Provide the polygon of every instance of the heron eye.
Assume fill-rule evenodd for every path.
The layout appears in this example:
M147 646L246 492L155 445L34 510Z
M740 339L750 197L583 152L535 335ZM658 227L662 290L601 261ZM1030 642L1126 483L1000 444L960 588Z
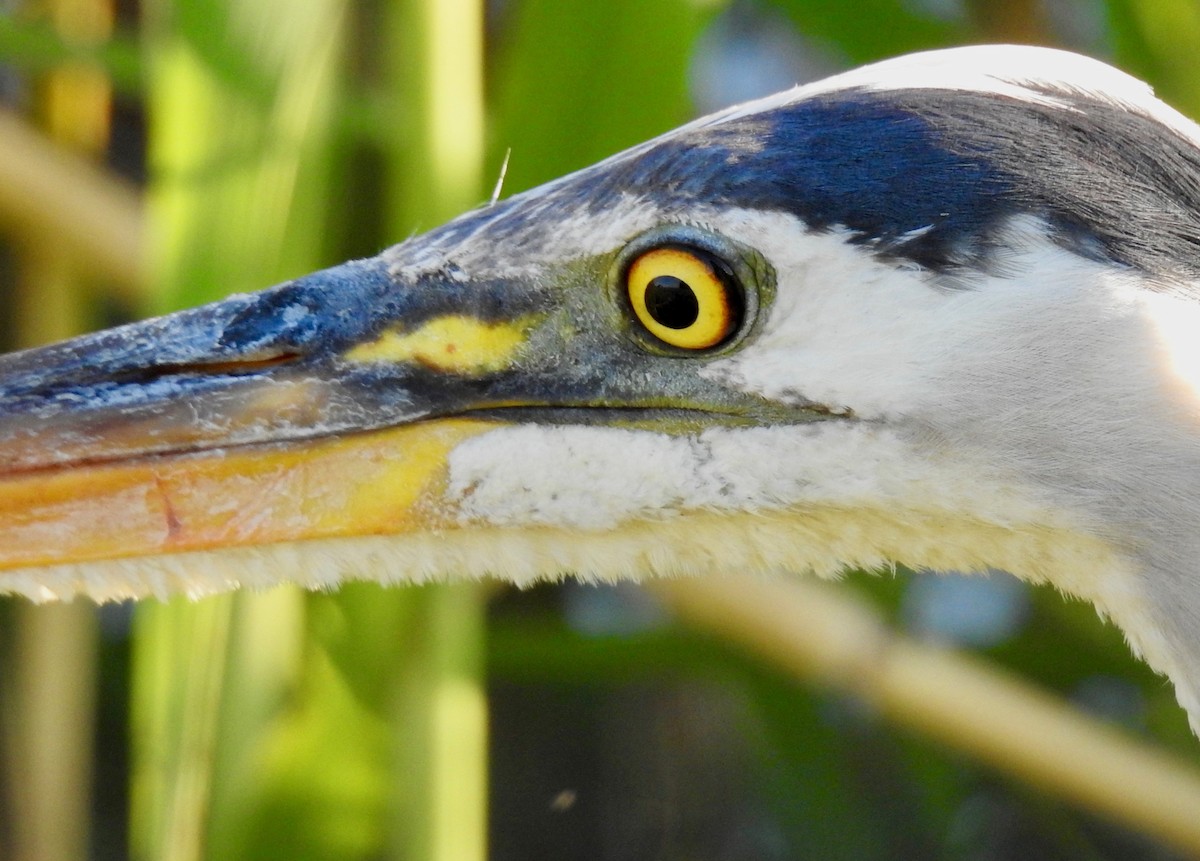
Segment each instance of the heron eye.
M713 256L697 249L665 245L638 256L629 267L626 280L629 300L634 314L643 327L664 343L684 350L706 350L720 345L738 329L742 314L742 297L726 268Z

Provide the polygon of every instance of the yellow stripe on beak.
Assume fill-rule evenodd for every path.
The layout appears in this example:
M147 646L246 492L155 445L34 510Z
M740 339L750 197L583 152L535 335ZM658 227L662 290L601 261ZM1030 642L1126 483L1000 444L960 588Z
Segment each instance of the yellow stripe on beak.
M348 361L364 363L385 362L398 364L408 362L416 363L433 370L464 375L489 373L501 370L508 366L519 347L526 342L528 332L537 321L535 316L526 316L510 321L489 322L463 315L447 315L430 320L413 331L403 332L388 329L372 341L356 345L343 355Z

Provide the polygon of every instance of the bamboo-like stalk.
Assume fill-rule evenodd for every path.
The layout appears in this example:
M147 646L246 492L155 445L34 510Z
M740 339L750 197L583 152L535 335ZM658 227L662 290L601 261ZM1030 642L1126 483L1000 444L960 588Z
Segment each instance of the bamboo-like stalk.
M12 675L5 683L12 686L15 701L8 738L5 781L13 806L13 861L70 861L86 855L89 827L92 737L94 720L96 626L95 607L85 602L40 606L19 600L14 607ZM29 345L67 337L80 331L82 289L77 262L49 239L29 240L22 249L16 319L19 339Z
M711 631L802 680L816 683L859 697L890 720L937 739L1023 781L1043 787L1083 807L1146 832L1186 852L1200 856L1200 773L1047 695L964 654L911 640L890 630L875 613L842 591L820 581L731 578L656 582L649 587L687 623Z
M178 602L138 614L136 636L141 647L135 664L133 733L135 758L131 841L134 857L179 861L196 861L204 857L217 727L214 716L222 694L230 621L229 597L192 607Z
M10 861L73 861L86 856L89 839L95 687L96 608L82 603L37 606L22 604L15 613L14 674L5 682L14 689L16 706L10 713L13 723L6 746L5 782L13 817Z
M390 720L396 755L392 853L396 861L484 861L486 854L487 806L487 718L482 676L484 613L484 592L478 584L431 585L389 594L386 599L406 606L405 653L393 676L394 692ZM386 32L390 62L386 90L394 95L400 130L389 152L388 226L393 237L434 226L478 203L482 197L483 109L483 3L478 0L415 0L390 4Z
M15 234L51 244L80 262L86 261L87 270L112 283L132 305L142 301L144 285L142 216L137 193L131 186L84 159L57 146L9 111L0 110L0 199L0 225Z
M95 699L97 626L94 607L85 603L37 607L20 601L14 612L15 707L10 732L7 783L14 813L12 858L16 861L72 861L88 854ZM83 309L88 271L54 231L25 231L21 248L16 315L18 340L27 346L76 335L86 323ZM37 81L36 118L48 139L86 159L102 154L108 140L111 84L101 69L67 63L49 71ZM114 12L110 0L53 0L43 6L53 26L65 41L92 46L111 37ZM47 187L29 188L47 175L37 172L15 184L27 193L54 191ZM15 153L37 163L45 148L27 147ZM62 196L49 205L61 211L67 202Z
M204 21L186 17L184 7L164 2L147 4L152 181L149 201L156 231L151 264L158 289L155 311L202 302L238 290L255 290L319 266L327 154L343 0L279 1L244 5L234 2L212 4ZM134 857L170 861L242 856L247 819L261 801L263 751L279 709L294 685L303 628L302 599L292 589L139 606L136 622L133 708L134 784L131 841ZM245 53L196 52L196 40L215 38L226 48L237 44Z

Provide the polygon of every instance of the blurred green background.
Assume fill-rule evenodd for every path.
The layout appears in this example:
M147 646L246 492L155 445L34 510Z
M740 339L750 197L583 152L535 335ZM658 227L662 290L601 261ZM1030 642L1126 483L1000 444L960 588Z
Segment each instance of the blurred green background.
M689 629L638 588L566 584L518 592L492 584L384 590L360 583L333 594L269 593L103 607L0 604L0 858L24 861L82 859L636 859L718 861L786 859L1160 859L1178 857L1152 836L1134 834L887 723L866 704L803 686L709 634ZM1031 42L1083 50L1150 80L1176 108L1200 116L1200 7L1192 0L860 0L658 0L362 0L3 0L0 4L0 102L46 152L70 151L104 179L94 197L66 181L61 212L49 219L28 214L56 198L39 191L35 206L12 176L40 170L9 137L0 137L0 229L0 334L7 349L259 287L383 248L488 199L505 163L504 195L535 185L719 107L901 52L983 41ZM1200 752L1166 683L1130 657L1121 637L1089 608L1010 578L854 575L845 583L912 636L964 646L1195 764Z

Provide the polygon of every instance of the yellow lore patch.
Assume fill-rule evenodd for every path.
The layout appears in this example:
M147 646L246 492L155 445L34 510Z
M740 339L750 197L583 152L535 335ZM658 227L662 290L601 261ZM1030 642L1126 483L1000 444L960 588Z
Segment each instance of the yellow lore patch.
M493 372L508 366L515 351L526 341L528 332L535 321L534 317L528 316L505 322L489 322L463 315L450 315L433 319L413 331L403 332L388 330L372 341L355 346L344 355L348 361L366 363L391 362L395 363L412 362L434 370L462 374L479 374Z

